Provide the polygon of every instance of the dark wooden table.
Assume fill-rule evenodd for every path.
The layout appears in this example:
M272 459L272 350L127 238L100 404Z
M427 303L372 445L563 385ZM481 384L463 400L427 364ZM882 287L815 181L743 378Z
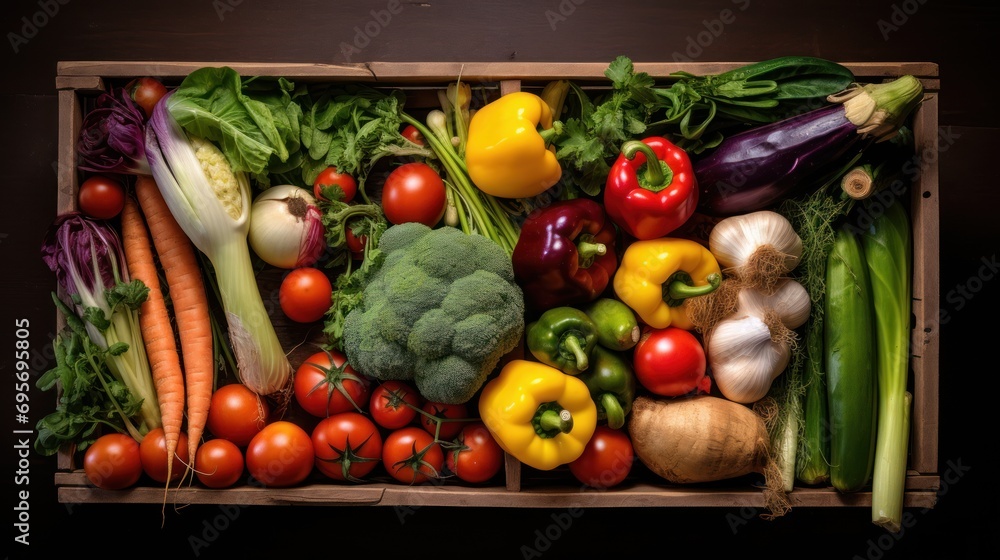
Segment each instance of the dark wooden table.
M989 399L996 387L997 359L981 349L995 347L998 190L995 169L1000 116L994 107L999 9L993 1L885 0L834 3L748 0L665 2L574 0L505 1L401 0L282 2L251 0L188 0L152 3L68 0L18 0L5 3L0 29L6 33L0 98L2 158L9 175L0 225L2 315L10 348L16 319L29 319L33 352L42 365L56 325L50 293L55 281L37 253L42 234L55 215L57 112L54 78L57 60L281 61L334 63L374 61L608 61L623 53L638 61L752 61L789 54L813 55L840 61L928 61L940 64L942 150L940 155L941 293L940 470L944 485L934 510L912 512L914 523L894 538L871 524L868 508L827 510L799 509L775 522L741 518L738 511L707 509L605 509L570 512L555 510L420 509L409 514L392 508L246 508L207 506L167 512L161 529L159 506L59 505L52 483L54 459L30 456L30 546L8 541L11 557L91 552L150 557L218 557L244 553L256 558L315 551L334 558L349 553L459 557L549 558L689 554L748 554L752 557L893 558L978 558L995 549L997 488L990 465L996 430ZM4 475L9 519L16 523L21 498L15 494L14 471ZM50 394L32 390L31 416L38 419L51 408ZM3 435L10 466L18 463L13 419ZM0 367L13 382L13 356L8 352ZM13 387L7 386L4 409L13 409Z

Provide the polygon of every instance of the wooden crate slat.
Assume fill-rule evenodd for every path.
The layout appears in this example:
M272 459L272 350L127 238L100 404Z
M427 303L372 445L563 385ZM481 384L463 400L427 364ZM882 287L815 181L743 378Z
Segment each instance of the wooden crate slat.
M940 339L939 252L940 236L939 219L938 166L939 151L938 140L938 95L927 95L914 117L915 160L919 174L912 186L913 276L913 296L912 309L915 319L913 334L911 338L911 366L914 374L912 418L920 420L911 422L912 430L910 467L920 472L933 473L938 471L938 372Z
M119 78L141 75L175 78L182 77L194 70L207 66L229 66L246 75L279 75L304 78L347 77L369 80L411 80L420 82L453 80L460 75L468 79L497 81L507 79L540 80L554 78L577 79L604 79L604 72L610 62L579 62L575 63L541 62L375 62L342 65L290 63L263 63L232 61L151 62L147 61L62 61L57 64L57 74L63 76L101 76ZM895 76L909 74L918 77L938 77L938 64L926 62L844 62L843 65L859 76ZM723 72L744 65L748 62L638 62L634 63L636 69L657 76L666 76L675 71L685 71L697 74L711 74Z
M583 491L574 486L523 489L519 492L509 492L502 488L427 484L414 486L375 483L361 485L315 484L291 488L260 488L246 487L224 490L185 488L168 492L168 502L179 505L196 504L241 505L365 505L397 507L439 506L444 507L579 508L594 507L744 507L763 508L765 503L762 491L755 487L711 488L668 486L645 483L626 484L612 489ZM79 503L113 503L158 504L163 502L163 489L158 487L141 487L117 491L109 491L81 485L63 485L58 490L60 502ZM840 493L830 488L799 488L789 495L791 507L871 507L872 492ZM905 507L933 507L936 502L936 489L909 490L903 499Z

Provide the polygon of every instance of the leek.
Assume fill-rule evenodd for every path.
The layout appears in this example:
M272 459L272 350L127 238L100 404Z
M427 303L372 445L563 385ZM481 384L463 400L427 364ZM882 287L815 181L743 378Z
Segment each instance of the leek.
M912 238L908 216L901 202L897 202L870 209L875 217L870 227L862 233L862 243L870 278L874 310L877 362L878 405L875 459L872 482L872 519L875 524L895 533L901 529L902 512L907 462L911 396L907 391L911 305ZM884 207L880 214L873 211Z
M259 395L268 396L287 389L293 370L283 350L262 300L252 266L247 239L252 199L246 172L235 172L220 149L206 139L187 134L169 110L169 94L155 108L146 131L146 149L151 171L173 216L192 242L211 262L215 274L241 381Z

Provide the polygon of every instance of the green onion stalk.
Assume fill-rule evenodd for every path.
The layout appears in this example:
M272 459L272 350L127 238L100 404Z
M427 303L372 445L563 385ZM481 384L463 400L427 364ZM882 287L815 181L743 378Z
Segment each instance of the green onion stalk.
M405 112L401 114L402 120L416 128L426 140L444 168L448 190L448 202L455 210L450 210L453 216L457 213L457 220L450 221L450 225L456 225L466 234L476 233L486 236L500 245L508 255L512 254L519 236L519 229L510 215L493 196L483 192L472 184L462 154L464 150L462 130L467 130L470 114L467 108L470 96L458 94L453 96L449 87L448 105L444 108L455 111L451 117L443 110L433 110L429 112L425 124Z

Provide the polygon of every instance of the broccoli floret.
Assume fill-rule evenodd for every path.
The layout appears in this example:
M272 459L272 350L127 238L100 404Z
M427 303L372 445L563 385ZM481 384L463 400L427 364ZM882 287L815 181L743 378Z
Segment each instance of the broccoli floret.
M451 226L433 229L415 222L391 226L380 238L379 247L385 257L380 267L368 278L362 302L349 313L344 324L344 351L353 368L378 380L411 380L426 399L444 403L465 403L480 389L503 355L515 349L524 331L524 302L522 290L515 282L510 258L498 244L483 236L465 234Z

